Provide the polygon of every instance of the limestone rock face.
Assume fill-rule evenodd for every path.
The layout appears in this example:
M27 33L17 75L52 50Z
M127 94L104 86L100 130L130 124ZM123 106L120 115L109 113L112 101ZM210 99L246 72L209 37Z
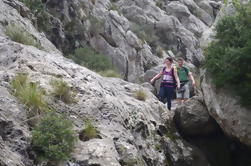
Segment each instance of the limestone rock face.
M175 112L175 120L177 125L183 134L191 136L196 136L209 135L215 131L216 131L217 127L216 123L210 116L207 110L207 108L203 102L203 98L202 97L194 96L194 97L190 99L183 105L177 108Z
M195 148L183 146L183 141L172 125L172 114L166 110L165 105L159 102L156 97L152 94L147 84L145 84L145 88L137 84L130 83L116 78L106 78L102 77L96 73L74 63L70 60L64 57L45 37L45 36L37 31L28 19L21 17L17 11L4 1L0 0L1 13L0 22L1 25L0 38L0 125L1 129L0 134L0 164L4 166L14 165L27 166L35 165L34 156L31 145L31 130L27 122L27 111L24 107L12 94L12 90L10 84L11 79L18 73L27 73L29 80L45 90L46 100L58 113L66 113L73 123L76 134L77 136L83 128L86 119L91 119L94 125L99 132L99 138L86 141L82 141L78 139L74 151L71 156L70 160L61 164L78 166L95 165L105 166L110 165L126 165L130 164L139 165L148 165L161 166L165 165L167 153L166 149L169 149L168 154L175 156L170 158L170 162L177 166L176 161L183 161L183 163L195 163L203 158L192 157L194 152L201 153ZM16 23L23 23L24 28L33 35L35 39L41 42L44 50L40 50L35 47L21 44L11 41L4 33L4 29L8 21L6 18ZM76 103L70 104L66 104L50 96L51 88L50 80L62 78L76 93ZM137 100L135 96L135 91L141 89L146 95L146 101ZM127 40L130 41L131 45L137 43L133 34L128 32ZM179 151L175 146L175 141L179 141L182 146L179 146ZM184 154L179 154L186 148L190 149ZM170 140L173 136L176 140Z
M115 1L106 0L104 1L97 0L93 1L87 0L75 0L71 1L63 0L47 0L44 5L50 19L47 25L46 35L52 43L66 55L72 54L76 48L88 45L108 58L116 69L123 75L125 79L134 82L139 81L139 77L152 67L158 65L162 59L156 56L157 48L160 45L165 51L172 50L175 55L179 55L183 57L190 63L199 67L203 59L202 51L199 46L201 34L212 25L220 7L221 3L217 1L211 1L207 0L199 1L195 0L173 1L166 1L162 2L149 0L145 1L140 0L130 1L123 0ZM30 18L30 11L23 6L20 11L26 17ZM19 8L20 3L11 3L15 8ZM10 0L4 1L10 4Z
M30 133L27 125L24 125L26 120L25 110L23 109L21 105L19 105L14 97L9 93L8 89L2 86L0 86L0 129L1 127L0 134L0 148L1 146L0 155L0 165L6 166L13 165L18 165L22 166L31 165L33 161L29 159L29 156L27 152L27 148L29 148L30 144L29 137L30 139Z
M249 146L251 145L251 112L249 109L242 107L239 103L239 98L228 92L224 89L219 90L214 87L212 83L210 78L206 77L204 77L202 83L202 88L204 100L210 115L215 119L225 133L232 137L236 138L241 142Z
M201 83L201 87L205 104L209 113L216 121L224 132L231 137L232 137L249 146L251 145L251 113L250 109L245 108L241 106L239 102L239 98L231 93L229 89L228 90L224 88L220 89L216 89L209 75L204 73L206 72L201 69L201 75L202 79ZM214 23L211 28L205 31L202 36L200 40L201 44L200 43L201 47L205 47L213 40L213 36L215 33L214 29L218 21L223 17L228 15L232 15L236 12L230 0L229 2L224 8L224 9L219 12ZM245 5L246 1L239 1Z
M153 94L154 89L148 82L141 85L132 83L116 78L105 78L96 73L74 63L69 59L63 57L61 51L67 56L75 50L73 49L87 45L106 56L124 77L127 81L135 82L142 78L147 81L162 69L160 63L164 60L156 55L157 46L161 46L167 54L163 55L174 57L170 52L185 58L191 67L200 66L203 59L202 51L200 47L200 38L208 27L212 25L221 5L218 1L197 0L181 1L166 1L160 4L156 1L150 0L136 0L132 1L122 0L115 1L105 0L74 0L70 1L64 0L51 0L43 1L50 20L48 24L51 30L44 33L37 30L36 18L26 6L17 0L0 0L0 129L0 165L7 166L11 165L30 166L36 165L31 147L31 130L28 125L26 111L23 105L13 96L10 81L18 72L27 73L30 81L36 83L46 91L46 101L59 113L66 113L73 122L76 135L82 130L86 119L90 119L99 132L99 138L83 141L78 138L74 151L69 160L61 164L67 166L89 166L93 165L104 166L112 165L117 166L124 165L161 166L165 165L184 166L208 166L208 162L198 149L184 141L174 127L173 120L174 112L168 112L165 105L159 102ZM226 133L241 140L245 144L250 145L250 115L248 111L236 105L234 101L223 93L215 97L215 91L210 89L212 85L205 80L202 85L205 103L209 114L213 116ZM180 117L185 124L180 124L189 134L196 135L189 127L200 125L210 126L211 122L205 108L200 99L192 99L180 112ZM32 46L28 46L11 41L5 34L5 27L13 23L18 24L28 31L44 49L40 50ZM52 88L50 80L62 78L76 93L77 102L73 104L66 104L50 96ZM134 92L138 90L142 90L146 95L146 101L137 100ZM245 111L239 111L236 117L234 110L239 108ZM192 121L186 121L186 117L191 117ZM212 127L206 131L211 133Z

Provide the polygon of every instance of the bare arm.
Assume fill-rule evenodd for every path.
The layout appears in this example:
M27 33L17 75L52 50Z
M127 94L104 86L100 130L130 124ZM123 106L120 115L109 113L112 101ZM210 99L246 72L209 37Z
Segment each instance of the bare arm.
M190 74L188 74L191 81L192 81L192 85L195 86L195 81L193 76L191 72L188 73Z
M162 75L162 70L161 72L154 76L150 81L152 83L156 80L160 78Z
M176 80L177 84L177 87L179 90L180 86L180 82L177 72L177 68L174 68L174 76Z

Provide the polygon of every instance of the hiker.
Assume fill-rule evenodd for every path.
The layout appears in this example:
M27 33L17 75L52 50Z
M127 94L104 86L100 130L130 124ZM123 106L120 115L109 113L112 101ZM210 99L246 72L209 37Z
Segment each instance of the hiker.
M179 88L176 92L176 97L178 101L178 104L182 104L188 99L190 94L189 87L189 81L188 76L192 82L192 83L193 88L195 85L195 81L193 76L188 67L184 66L184 59L182 58L178 58L177 62L178 62L177 70L179 79L180 81L180 90Z
M167 107L170 111L171 109L171 101L173 97L175 88L177 82L177 86L178 90L180 87L180 83L179 78L177 74L177 68L172 65L173 61L173 59L169 57L165 59L164 64L165 62L165 67L156 75L150 80L151 84L152 84L158 79L162 76L163 76L160 87L159 96L160 101L164 102L164 99L167 98Z

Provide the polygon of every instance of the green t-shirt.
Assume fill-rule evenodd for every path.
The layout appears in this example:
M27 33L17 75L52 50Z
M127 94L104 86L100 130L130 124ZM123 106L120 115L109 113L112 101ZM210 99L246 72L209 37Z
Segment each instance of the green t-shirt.
M188 73L190 72L188 68L184 66L183 67L179 67L178 65L177 70L177 72L180 80L181 82L185 82L188 81Z

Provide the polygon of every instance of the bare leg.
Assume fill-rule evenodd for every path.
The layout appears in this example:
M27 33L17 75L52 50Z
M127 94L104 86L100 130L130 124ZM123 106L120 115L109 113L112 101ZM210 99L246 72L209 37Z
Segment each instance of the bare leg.
M183 103L187 101L188 99L189 98L185 98L183 101Z
M177 99L179 105L183 104L183 99L179 98L180 99Z

